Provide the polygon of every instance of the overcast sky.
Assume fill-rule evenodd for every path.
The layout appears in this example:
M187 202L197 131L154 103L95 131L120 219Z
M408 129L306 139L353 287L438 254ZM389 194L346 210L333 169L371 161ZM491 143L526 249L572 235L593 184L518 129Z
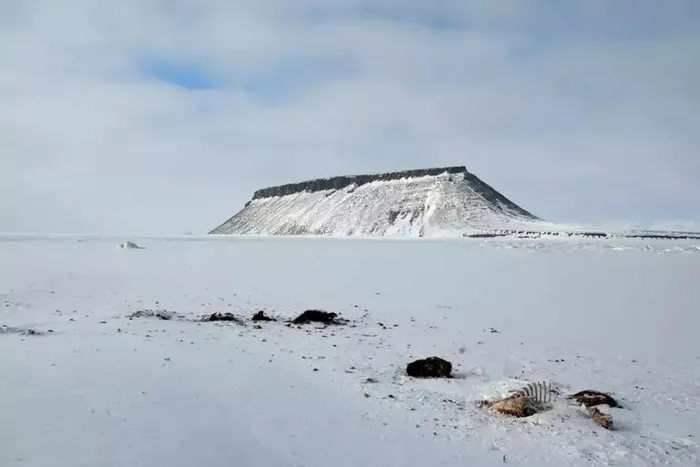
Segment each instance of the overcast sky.
M0 0L0 231L127 233L204 233L240 210L256 188L320 177L461 164L527 210L552 221L700 227L700 0L532 0L118 0Z

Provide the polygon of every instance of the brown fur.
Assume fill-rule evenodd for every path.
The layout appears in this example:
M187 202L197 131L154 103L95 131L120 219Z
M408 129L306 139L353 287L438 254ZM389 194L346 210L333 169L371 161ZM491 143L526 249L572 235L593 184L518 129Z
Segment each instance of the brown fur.
M584 390L567 397L571 399L575 399L579 404L583 404L587 407L592 407L605 404L611 407L618 407L618 402L613 397L608 394L592 390Z
M532 416L547 409L547 407L538 403L529 397L518 394L514 394L507 397L496 400L482 400L477 402L478 407L487 408L494 412L519 418ZM584 390L567 397L576 400L585 410L595 423L604 428L609 430L613 428L613 420L611 415L603 412L595 406L602 405L607 405L611 407L619 407L617 401L610 395L596 391L590 390Z
M515 397L508 397L500 400L492 401L479 401L479 407L488 407L493 411L499 413L520 418L531 416L541 411L541 408L537 407L529 397L517 396Z
M601 412L598 408L594 407L586 407L586 410L591 417L593 421L602 427L609 430L613 428L613 420L611 415Z

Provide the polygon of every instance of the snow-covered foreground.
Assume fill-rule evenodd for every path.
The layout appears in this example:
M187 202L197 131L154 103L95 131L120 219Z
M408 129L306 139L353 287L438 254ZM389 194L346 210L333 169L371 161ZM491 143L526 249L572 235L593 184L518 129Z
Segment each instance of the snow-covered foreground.
M700 249L691 242L606 242L470 240L418 241L282 238L130 238L144 249L118 248L126 240L70 237L0 237L0 327L0 432L0 466L169 466L459 466L518 465L697 465L700 461L700 320L699 305ZM555 382L567 393L590 388L613 393L623 406L612 410L615 428L607 432L562 397L553 410L523 420L497 416L473 404L541 378ZM247 318L261 308L274 317L291 318L307 308L327 309L353 321L347 326L286 326L284 322L234 324L194 322L203 314L227 310ZM456 365L453 379L419 380L405 376L406 362L433 355L444 357ZM183 319L126 318L140 309L167 310L181 314Z

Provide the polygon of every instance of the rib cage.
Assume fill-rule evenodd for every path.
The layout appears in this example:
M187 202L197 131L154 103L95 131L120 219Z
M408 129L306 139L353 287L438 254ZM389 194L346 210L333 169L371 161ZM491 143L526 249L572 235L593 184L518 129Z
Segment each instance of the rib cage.
M537 382L532 382L521 388L512 392L509 397L526 397L538 404L548 404L554 402L559 394L559 392L554 388L550 382L544 381L535 381Z

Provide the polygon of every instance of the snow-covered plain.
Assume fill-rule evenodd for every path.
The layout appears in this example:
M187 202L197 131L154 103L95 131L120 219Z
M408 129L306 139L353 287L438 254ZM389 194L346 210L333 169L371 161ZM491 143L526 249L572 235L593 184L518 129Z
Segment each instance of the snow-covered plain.
M451 240L392 240L256 237L101 238L84 236L0 236L0 327L0 437L0 465L41 467L208 466L348 466L631 465L697 466L700 462L700 287L700 246L693 241ZM591 388L611 392L623 405L611 410L616 428L607 432L561 397L553 410L522 420L496 416L473 403L541 378L553 381L567 393ZM307 308L322 308L352 320L350 326L296 328L280 323L204 323L192 321L204 314L228 310L246 318L261 309L274 316L290 318ZM455 379L418 381L403 374L406 362L435 354L453 362ZM128 319L127 315L141 309L168 310L182 315L182 320ZM143 249L118 248L128 239ZM45 334L27 335L28 328Z

